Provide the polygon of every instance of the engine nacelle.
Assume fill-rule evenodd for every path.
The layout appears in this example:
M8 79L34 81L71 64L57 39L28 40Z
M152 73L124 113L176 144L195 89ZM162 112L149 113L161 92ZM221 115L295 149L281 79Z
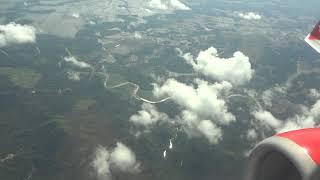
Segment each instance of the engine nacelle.
M278 134L263 141L256 146L252 151L248 159L248 165L245 180L320 180L320 128L313 128L309 129L305 129L294 131Z

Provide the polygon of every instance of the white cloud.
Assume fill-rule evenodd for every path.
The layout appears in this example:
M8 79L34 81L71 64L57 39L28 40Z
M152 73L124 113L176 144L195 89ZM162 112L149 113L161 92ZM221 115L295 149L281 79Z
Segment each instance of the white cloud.
M181 113L180 117L183 128L189 137L195 137L199 136L199 132L197 128L198 125L201 120L196 114L191 111L185 110L184 109Z
M257 111L251 113L255 119L250 124L254 126L247 132L247 136L248 140L255 139L254 137L259 137L257 136L265 137L266 130L272 130L277 133L285 132L300 129L306 128L310 128L318 126L320 122L320 100L317 100L313 105L309 107L302 105L296 105L295 107L299 108L299 114L294 111L290 112L291 116L287 118L283 119L279 119L274 116L271 112L261 109ZM266 106L270 109L273 105L272 102L276 100L279 101L279 99L285 99L288 95L287 96L288 90L288 86L280 86L279 85L267 90L262 92L261 98ZM311 89L306 95L313 100L319 98L319 92L315 89ZM253 130L258 134L254 135Z
M187 63L191 64L194 70L203 74L204 75L219 81L228 81L236 85L240 85L250 81L255 71L251 68L251 64L249 58L239 51L234 53L232 58L223 58L219 57L217 50L213 47L211 47L205 51L201 51L195 60L192 55L188 53L183 56Z
M247 138L249 141L253 141L257 139L258 138L258 134L255 129L249 129L247 132Z
M173 101L198 115L200 117L212 119L221 124L228 124L236 119L232 114L228 112L226 103L223 99L219 98L221 95L226 93L231 90L232 86L230 83L224 81L220 83L210 84L208 82L197 79L195 82L197 84L197 88L192 85L187 85L179 82L173 79L168 79L161 87L155 86L154 92L155 96L170 96Z
M318 100L314 105L301 114L284 120L280 120L274 117L270 112L266 111L262 111L254 112L253 115L257 121L256 122L258 126L259 127L256 127L258 131L263 132L265 129L260 126L266 127L273 130L277 132L277 133L290 131L305 128L309 128L314 127L319 123L320 111L320 100Z
M310 116L306 116L302 115L304 116L297 116L294 118L289 119L279 128L275 130L280 133L281 132L286 132L299 129L306 128L310 128L315 126L316 124L314 117Z
M12 22L6 25L0 25L0 47L9 46L9 45L18 44L31 43L35 43L36 41L36 31L34 27L33 26L16 24L17 23Z
M79 68L91 68L91 65L83 61L81 61L77 60L74 56L67 56L69 57L64 57L64 61L68 62L75 66Z
M67 75L68 79L75 81L80 81L81 80L80 75L80 73L78 72L73 71L69 71L68 73L67 71Z
M117 142L117 144L115 148L111 151L111 154L105 147L99 146L98 146L95 152L95 156L93 160L92 165L99 180L111 180L112 178L112 170L118 170L122 172L131 173L136 173L140 172L140 164L136 159L134 152L121 142Z
M79 17L80 19L80 14L78 13L72 13L71 16L78 19Z
M276 129L280 128L282 126L282 122L273 116L270 112L266 111L257 111L259 112L254 112L253 115L256 119L257 120L263 125L267 126L268 127L272 127L270 128Z
M320 92L318 90L314 89L310 89L309 92L308 97L313 98L311 99L316 99L320 98Z
M138 32L135 32L134 35L135 39L142 39L142 34Z
M310 116L317 118L320 116L320 100L318 100L311 108L309 112L308 112Z
M152 0L149 2L149 6L154 9L165 10L191 10L190 8L178 0Z
M273 106L272 105L273 98L274 99L279 99L281 97L285 97L287 93L287 88L283 86L276 85L276 86L271 88L264 91L263 92L261 96L261 98L263 101L264 105L268 106L269 107Z
M313 106L301 115L290 118L286 120L282 127L277 129L278 132L285 132L293 130L295 130L303 128L308 128L315 127L318 123L319 125L320 109L320 100L318 100Z
M249 13L241 13L237 14L240 15L238 16L244 19L251 20L259 20L263 17L262 16L256 13L252 12L247 12Z
M90 25L96 25L96 22L91 20L89 22Z
M116 147L111 154L110 159L110 163L120 170L124 172L127 172L136 173L140 171L140 164L141 163L137 162L135 154L133 153L131 149L130 149L122 143L118 142Z
M214 124L209 120L201 120L197 128L208 140L211 144L217 144L220 139L222 139L222 130Z
M166 114L164 113L158 112L157 108L154 105L145 103L141 106L142 110L138 111L137 114L133 115L130 117L130 121L136 125L147 127L156 123L161 120L164 120L168 118Z
M158 97L163 96L170 96L172 100L183 108L183 110L179 116L178 124L180 122L183 129L189 137L199 137L201 136L206 137L211 144L215 144L219 142L222 138L222 131L219 126L227 125L236 120L234 116L228 110L226 103L223 98L227 93L231 90L232 86L229 82L224 81L220 83L210 84L208 82L197 79L194 81L195 85L190 85L184 84L173 79L169 79L161 86L155 86L154 95Z
M99 180L110 180L112 176L111 176L109 159L110 157L110 155L106 148L100 146L96 149L95 156L95 157L92 163L92 167L95 169L97 176Z
M222 138L223 133L220 127L219 127L211 120L201 120L201 117L197 116L194 112L186 110L182 111L180 116L179 118L183 129L189 137L204 137L208 140L210 144L217 144Z

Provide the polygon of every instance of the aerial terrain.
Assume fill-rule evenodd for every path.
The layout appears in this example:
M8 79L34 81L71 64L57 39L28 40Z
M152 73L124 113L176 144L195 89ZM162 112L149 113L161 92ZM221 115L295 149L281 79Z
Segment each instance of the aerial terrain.
M315 127L320 124L320 55L304 42L305 37L319 20L320 0L310 0L306 3L299 0L150 0L1 0L0 5L0 179L7 180L194 180L242 180L248 154L255 144L276 133L302 128Z

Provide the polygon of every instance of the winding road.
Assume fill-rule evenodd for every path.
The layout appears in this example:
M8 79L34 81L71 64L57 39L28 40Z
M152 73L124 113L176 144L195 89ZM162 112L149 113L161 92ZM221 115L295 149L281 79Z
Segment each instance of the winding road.
M158 104L166 101L170 99L172 97L167 97L163 99L157 101L153 101L143 98L138 95L138 92L140 88L140 86L134 83L130 82L126 82L122 83L112 86L107 86L107 82L105 82L104 85L106 89L113 89L118 88L124 86L131 85L135 87L135 88L132 93L132 96L136 99L140 101L141 101L152 104Z

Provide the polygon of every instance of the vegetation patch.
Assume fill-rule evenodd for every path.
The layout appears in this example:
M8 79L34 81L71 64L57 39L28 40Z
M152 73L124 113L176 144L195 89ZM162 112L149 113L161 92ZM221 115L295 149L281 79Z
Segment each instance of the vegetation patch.
M90 107L96 103L97 102L93 99L81 99L77 101L74 107L74 110L79 111L85 111L89 109L89 107Z
M32 88L36 87L35 86L41 78L42 77L41 74L36 72L31 69L25 68L16 68L4 67L0 67L0 75L7 76L14 85L19 87L28 89Z

